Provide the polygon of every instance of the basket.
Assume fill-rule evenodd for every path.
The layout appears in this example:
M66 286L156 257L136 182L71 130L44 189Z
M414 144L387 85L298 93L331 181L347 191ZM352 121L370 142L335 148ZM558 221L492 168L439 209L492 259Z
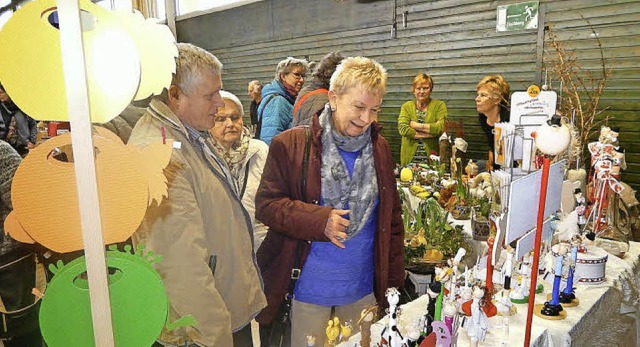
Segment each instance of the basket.
M482 219L479 220L478 217L479 214L474 210L471 217L471 221L472 235L474 240L479 241L486 241L490 234L490 228L489 219L481 216Z
M440 266L446 264L447 255L441 260L435 261L427 260L423 258L412 258L409 264L406 264L406 270L407 270L413 273L422 274L435 274L435 270L436 266Z

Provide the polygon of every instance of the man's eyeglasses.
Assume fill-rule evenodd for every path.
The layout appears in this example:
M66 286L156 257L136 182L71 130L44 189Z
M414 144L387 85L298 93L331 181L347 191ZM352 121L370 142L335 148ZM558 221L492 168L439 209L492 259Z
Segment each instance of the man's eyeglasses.
M293 73L289 73L292 75L297 79L302 79L306 77L306 75L305 74L295 73L291 72Z
M417 91L427 91L431 90L431 87L419 87L414 89Z

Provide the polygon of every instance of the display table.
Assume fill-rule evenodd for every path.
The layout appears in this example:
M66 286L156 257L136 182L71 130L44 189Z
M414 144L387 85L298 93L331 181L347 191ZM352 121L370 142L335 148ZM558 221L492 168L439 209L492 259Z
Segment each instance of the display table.
M639 290L640 286L640 243L631 242L629 251L622 260L614 256L609 256L606 269L606 281L598 285L589 285L581 284L577 286L576 294L580 301L579 306L565 308L568 314L566 320L556 321L544 320L534 315L530 346L639 346L637 335L638 309L640 302ZM489 319L491 327L482 346L522 346L524 339L527 305L516 305L518 311L516 315L509 317L509 332L508 341L502 327L502 317L496 316ZM426 295L400 307L402 311L399 320L401 327L409 326L420 316L426 312L428 299ZM381 332L387 321L386 317L371 326L372 344L379 342ZM465 329L460 327L458 335L458 346L469 346L469 341ZM355 334L350 340L339 345L341 347L359 346L360 334ZM551 286L542 281L545 286L545 293L536 295L536 303L543 304L546 300L546 293L550 292Z

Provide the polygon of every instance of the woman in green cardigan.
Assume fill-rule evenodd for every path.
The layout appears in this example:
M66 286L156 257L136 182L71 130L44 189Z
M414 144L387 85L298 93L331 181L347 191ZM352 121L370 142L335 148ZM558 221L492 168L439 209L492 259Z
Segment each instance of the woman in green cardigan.
M414 79L411 88L416 100L409 101L403 104L398 119L398 130L402 138L400 157L401 166L404 166L411 162L416 154L427 157L434 151L438 151L438 140L444 129L445 122L447 117L447 110L444 102L436 99L431 99L431 95L433 84L432 78L428 74L420 73Z

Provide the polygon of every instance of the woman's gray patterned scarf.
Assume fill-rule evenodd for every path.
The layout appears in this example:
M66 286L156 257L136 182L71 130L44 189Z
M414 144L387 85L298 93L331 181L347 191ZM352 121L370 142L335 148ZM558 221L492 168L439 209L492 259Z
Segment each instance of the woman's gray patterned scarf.
M346 231L347 235L346 241L360 232L371 215L378 193L377 177L374 164L373 149L371 138L371 126L362 134L356 137L344 136L335 131L331 120L332 113L328 103L319 118L320 124L323 129L322 142L321 192L325 205L338 209L350 209L350 224ZM337 148L350 152L362 151L355 162L352 177L349 177L348 170Z

